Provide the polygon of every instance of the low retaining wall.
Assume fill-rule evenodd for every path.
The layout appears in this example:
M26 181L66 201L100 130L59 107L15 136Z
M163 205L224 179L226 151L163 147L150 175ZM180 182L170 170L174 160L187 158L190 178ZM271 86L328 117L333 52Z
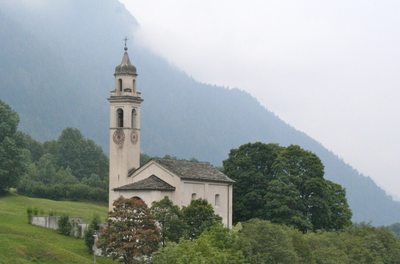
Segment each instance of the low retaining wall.
M57 230L58 228L58 222L59 216L31 216L28 222L32 225L38 226L50 229ZM70 236L73 236L83 238L86 230L90 227L88 223L83 223L83 217L69 217L69 222L73 225ZM100 230L96 231L95 242L93 246L94 255L101 256L101 250L96 247L97 242L100 235L101 230L107 227L107 223L102 223L98 226Z
M50 229L57 230L58 228L58 222L59 216L31 216L30 219L29 223L32 225L38 226ZM83 223L83 218L81 217L69 217L69 220L71 224L75 224L72 229L71 232L71 236L74 236L83 238L84 234L84 233L88 228L89 224L87 223Z

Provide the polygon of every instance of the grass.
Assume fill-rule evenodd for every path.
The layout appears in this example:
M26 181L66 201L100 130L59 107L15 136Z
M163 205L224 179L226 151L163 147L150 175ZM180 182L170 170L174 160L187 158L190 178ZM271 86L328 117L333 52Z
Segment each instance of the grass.
M94 213L98 214L102 220L107 217L107 207L88 203L60 201L55 201L44 199L30 198L13 194L0 197L0 264L7 263L93 263L93 256L88 254L87 249L83 239L78 239L73 237L60 235L56 231L34 226L28 224L27 211L28 206L44 209L45 213L51 210L56 211L59 213L65 212L72 216L82 216L85 222L90 222ZM101 257L96 258L97 263L116 263L112 259Z

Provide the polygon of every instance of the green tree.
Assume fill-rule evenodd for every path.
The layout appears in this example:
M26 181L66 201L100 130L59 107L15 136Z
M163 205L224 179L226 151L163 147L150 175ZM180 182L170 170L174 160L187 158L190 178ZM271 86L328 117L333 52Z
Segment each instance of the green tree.
M55 180L57 168L54 161L56 159L50 154L46 154L41 157L37 163L37 170L35 174L31 174L31 179L35 181L43 183L47 185L52 184L56 181Z
M210 227L210 230L204 231L197 239L189 240L181 239L179 243L168 242L166 247L163 248L153 254L152 263L161 264L172 264L195 263L220 264L232 264L247 263L242 253L237 244L237 235L221 225L219 224Z
M0 193L7 191L11 187L16 187L20 178L26 170L26 163L28 159L28 154L24 151L25 147L25 142L23 134L17 131L17 127L19 122L19 118L17 113L11 109L9 105L0 100Z
M275 144L264 144L260 142L244 144L237 149L232 149L229 154L229 158L223 161L224 173L236 181L233 190L233 222L235 223L248 220L252 218L265 218L265 200L264 198L267 193L268 184L272 179L272 166L275 160L283 148Z
M166 196L165 198L157 202L156 201L152 203L151 211L157 221L159 229L160 229L162 246L165 246L166 242L170 241L178 243L180 238L183 237L186 228L184 219L183 218L183 213L177 205L173 205L172 201Z
M285 182L286 184L295 186L297 193L292 193L300 198L298 207L311 225L313 230L327 228L330 222L330 209L326 197L324 197L330 193L327 193L326 182L323 177L324 173L324 167L320 159L314 154L301 148L296 145L291 145L283 150L275 161L272 168L275 179ZM309 226L298 225L297 228L305 233L309 228Z
M90 224L84 235L84 237L85 243L88 248L89 253L92 254L93 252L93 246L95 242L95 237L94 239L95 232L99 230L100 225L101 221L99 215L95 214L94 215Z
M28 134L24 133L24 138L26 143L26 147L29 151L30 152L31 162L37 162L44 154L44 147L42 143L35 140Z
M239 234L238 244L245 256L247 261L254 264L263 263L285 263L292 264L299 263L299 259L293 246L291 238L289 234L289 228L279 225L274 224L265 220L253 219L246 222L242 223L243 227Z
M108 226L102 230L98 245L98 247L102 249L103 254L112 256L113 259L123 259L124 263L139 263L138 259L148 255L157 250L160 237L154 217L151 213L145 202L141 199L133 198L127 199L120 196L113 204L114 206L113 211L109 211L109 216L107 220Z
M243 145L236 149L231 150L228 159L224 161L224 172L236 182L233 191L234 222L248 220L252 218L266 219L276 223L284 224L295 227L302 231L323 229L328 230L338 230L350 225L351 213L345 197L345 190L339 185L324 179L324 167L320 159L314 154L295 145L291 145L285 148L274 144L265 144L257 142Z
M141 166L148 162L151 158L148 154L142 153L140 153L140 166Z
M222 218L215 214L213 207L207 200L200 198L195 200L191 200L191 203L187 207L183 206L182 210L184 218L187 228L186 233L186 237L190 239L197 238L201 233L209 228L215 224L222 222Z
M69 167L74 175L78 180L82 180L85 176L89 178L91 174L97 174L102 180L107 176L108 166L108 158L104 153L100 146L97 146L93 140L89 139L85 139L81 132L78 129L69 127L63 130L57 141L57 151L52 150L57 153L57 162L59 166L65 168Z
M65 235L69 235L71 231L72 227L72 226L69 220L69 214L64 214L66 213L62 214L61 214L58 220L58 233Z
M389 226L389 230L390 230L395 234L396 238L400 238L400 223L395 223Z
M351 219L352 213L348 205L346 197L346 192L344 188L340 185L332 182L326 179L326 195L325 195L330 211L329 210L330 217L329 215L330 220L326 227L327 230L333 230L331 231L340 230L344 228L344 227L348 227L352 225Z

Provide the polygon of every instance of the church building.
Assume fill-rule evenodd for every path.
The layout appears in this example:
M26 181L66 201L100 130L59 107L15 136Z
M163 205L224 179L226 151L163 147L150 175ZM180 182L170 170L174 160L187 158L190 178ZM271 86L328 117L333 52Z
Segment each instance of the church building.
M112 210L112 204L118 197L122 196L126 198L137 197L144 200L150 208L153 201L158 201L167 196L176 205L181 207L189 205L191 200L201 198L205 199L214 207L215 213L222 217L224 226L232 228L232 186L235 182L207 162L197 162L156 158L152 159L140 167L140 106L143 101L141 93L137 91L136 83L138 74L135 67L130 63L126 45L121 64L115 68L115 89L111 91L108 100L110 104L110 156L109 179L109 210Z

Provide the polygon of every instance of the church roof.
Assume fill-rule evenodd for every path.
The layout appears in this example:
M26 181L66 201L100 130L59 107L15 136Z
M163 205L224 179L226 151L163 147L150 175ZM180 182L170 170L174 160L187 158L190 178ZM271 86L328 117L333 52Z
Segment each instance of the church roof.
M209 181L220 182L233 183L234 181L207 162L199 162L180 160L165 159L157 158L153 158L154 161L170 171L178 176L182 179L194 180Z
M137 75L136 71L136 67L132 65L129 59L128 53L125 51L123 57L121 64L119 65L115 68L115 74L128 74ZM127 50L127 48L125 47L126 48L125 50Z
M140 181L125 185L114 189L115 190L155 190L174 191L175 189L176 188L172 186L159 178L153 174L147 178Z

